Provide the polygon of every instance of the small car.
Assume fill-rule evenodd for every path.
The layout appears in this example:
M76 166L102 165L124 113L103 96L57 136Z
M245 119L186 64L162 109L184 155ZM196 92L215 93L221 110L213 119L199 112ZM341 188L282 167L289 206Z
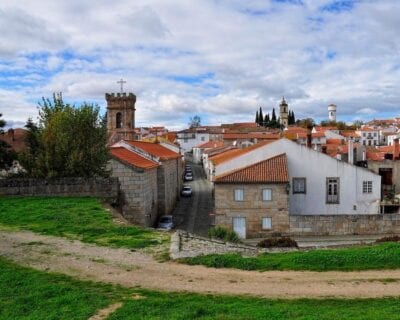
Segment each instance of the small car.
M162 215L158 223L158 228L168 230L170 230L174 228L174 224L173 217L172 215L164 215L163 217Z
M192 188L189 186L185 185L182 190L181 193L182 196L190 197L192 194Z
M192 181L193 180L193 176L191 172L190 174L189 172L185 174L184 179L186 181Z

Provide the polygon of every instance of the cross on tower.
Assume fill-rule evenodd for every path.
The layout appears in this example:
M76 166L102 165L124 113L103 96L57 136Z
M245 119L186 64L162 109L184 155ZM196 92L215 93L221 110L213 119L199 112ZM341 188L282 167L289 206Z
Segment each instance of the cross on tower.
M116 82L120 84L120 88L122 94L123 92L123 84L127 82L125 81L121 78L119 81Z

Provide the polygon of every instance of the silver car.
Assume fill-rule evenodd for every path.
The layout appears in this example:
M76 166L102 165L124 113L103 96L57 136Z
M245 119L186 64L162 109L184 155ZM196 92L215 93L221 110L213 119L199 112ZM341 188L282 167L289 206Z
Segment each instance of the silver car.
M158 223L158 228L168 230L170 230L174 228L173 216L171 215L165 215L161 217Z
M181 195L184 196L190 197L192 194L192 188L190 186L184 185L182 191L181 190Z

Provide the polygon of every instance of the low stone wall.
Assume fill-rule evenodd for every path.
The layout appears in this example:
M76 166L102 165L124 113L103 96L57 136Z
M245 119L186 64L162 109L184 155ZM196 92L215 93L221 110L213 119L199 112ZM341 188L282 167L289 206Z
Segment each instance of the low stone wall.
M91 196L118 200L119 184L117 178L60 178L58 179L0 179L0 195L42 196L50 195L53 196Z
M376 214L372 215L289 215L290 229L290 234L293 236L307 236L344 235L355 235L396 234L400 233L400 214Z
M274 248L268 249L240 244L230 243L214 239L202 237L188 233L184 231L177 231L171 236L170 258L175 259L198 256L201 255L216 254L235 253L239 253L245 256L255 256L264 252L278 252L297 251L297 248Z

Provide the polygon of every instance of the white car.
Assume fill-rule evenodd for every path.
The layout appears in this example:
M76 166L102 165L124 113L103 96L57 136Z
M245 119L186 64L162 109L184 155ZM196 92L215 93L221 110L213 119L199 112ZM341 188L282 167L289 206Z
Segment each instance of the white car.
M158 223L158 228L168 230L170 230L174 228L174 224L173 217L172 215L165 215L161 217Z
M189 186L185 185L182 190L181 193L182 196L190 197L192 194L192 188Z
M191 172L190 174L189 172L185 174L184 179L186 181L192 181L193 180L193 176Z

